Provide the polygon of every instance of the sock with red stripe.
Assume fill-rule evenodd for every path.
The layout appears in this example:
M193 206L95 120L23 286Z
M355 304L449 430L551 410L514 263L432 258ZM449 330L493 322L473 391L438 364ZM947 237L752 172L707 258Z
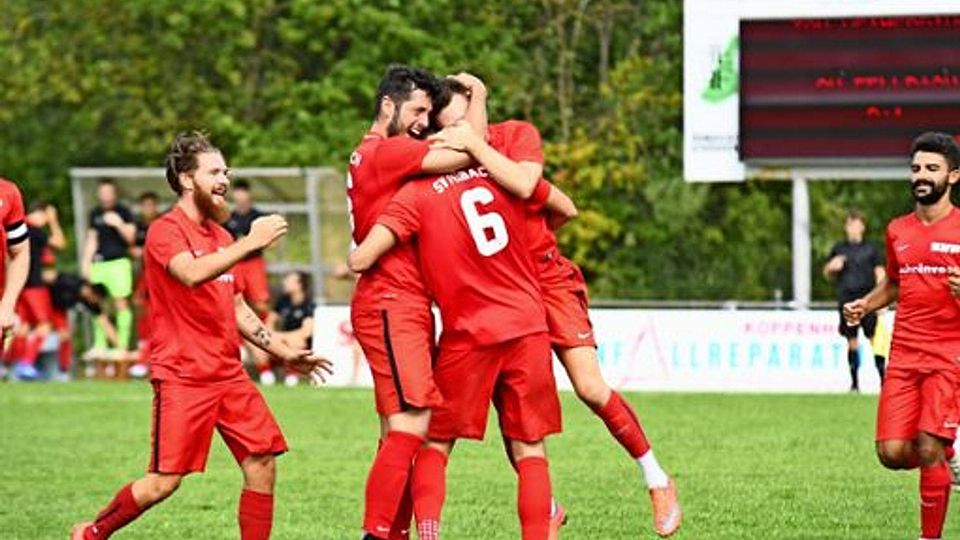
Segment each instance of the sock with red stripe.
M521 526L523 540L546 540L549 533L549 523L552 505L551 485L547 458L542 457L528 457L517 461L516 466L519 479L517 497L517 505Z
M94 523L86 528L83 536L84 540L99 540L109 538L111 534L133 521L147 509L138 506L133 496L132 483L126 485L118 491L114 498L98 515Z
M241 494L238 511L238 518L241 540L268 540L271 533L274 509L274 495L244 489Z
M396 513L396 516L392 525L391 530L388 536L388 540L408 540L410 527L413 515L413 501L410 486L410 482L408 477L408 482Z
M68 337L61 337L58 350L58 362L60 371L65 373L69 371L72 365L73 353L73 347L72 340Z
M440 518L445 496L445 469L448 458L444 453L434 448L423 446L418 453L413 468L411 483L411 492L413 500L413 506L417 524L418 536L420 540L437 540L439 536Z
M920 470L921 527L923 538L940 538L944 525L948 504L951 485L950 470L944 461L932 466L923 466Z
M425 439L413 434L395 430L389 432L377 454L368 475L365 493L365 511L363 525L364 530L379 537L386 537L392 528L409 481L413 459L423 444Z

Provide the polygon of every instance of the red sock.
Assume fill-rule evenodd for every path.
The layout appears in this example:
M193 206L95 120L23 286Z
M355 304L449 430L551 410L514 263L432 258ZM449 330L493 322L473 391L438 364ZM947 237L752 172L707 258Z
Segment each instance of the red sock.
M111 534L133 521L147 509L138 506L133 496L132 483L126 485L118 491L114 498L98 515L94 523L86 528L83 535L84 540L99 540L109 538Z
M923 538L940 538L944 525L948 504L951 485L951 478L949 469L945 461L932 466L920 468L921 524Z
M416 517L418 536L421 540L438 540L440 519L445 496L445 469L447 462L447 456L442 452L432 447L421 447L417 455L413 468L411 480L411 492L413 500L414 513Z
M27 338L23 358L27 362L33 365L38 357L41 348L46 338L46 334L42 334L34 332Z
M267 494L244 489L240 497L238 513L238 519L241 536L241 540L268 540L271 532L274 508L274 494Z
M612 391L607 403L602 408L593 408L594 412L602 419L609 431L634 459L641 457L650 449L650 445L646 437L639 421L632 407L623 399L619 393Z
M523 540L544 540L548 539L552 497L550 479L547 459L542 457L527 457L516 462L519 479L517 504L521 527Z
M397 516L398 508L406 490L414 457L423 444L425 440L417 435L400 431L390 431L384 440L369 471L365 494L365 511L363 525L364 530L379 537L385 537L390 531Z
M72 341L69 337L65 338L61 337L58 350L58 362L60 371L65 373L69 371L72 365L73 353L73 346Z
M952 444L950 445L945 447L944 451L946 459L948 460L952 459L955 455L955 450Z
M397 511L395 518L388 536L388 540L409 540L409 532L413 514L413 501L411 492L409 478Z

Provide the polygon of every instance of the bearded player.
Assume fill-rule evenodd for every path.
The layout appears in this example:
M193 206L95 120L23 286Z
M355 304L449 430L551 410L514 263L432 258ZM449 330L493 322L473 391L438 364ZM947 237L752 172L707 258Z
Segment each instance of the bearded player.
M956 457L952 445L960 416L960 367L956 361L960 352L960 257L960 211L950 203L950 192L960 178L960 147L949 134L928 132L916 137L911 148L911 188L916 205L914 212L891 220L886 231L887 276L867 295L844 305L844 314L849 325L859 324L865 316L896 301L898 306L887 372L880 394L877 416L876 449L880 462L889 469L920 469L921 540L932 540L941 538L950 494L951 477L947 461Z
M587 309L588 301L586 284L580 269L571 261L560 254L553 229L565 219L575 216L576 210L569 198L553 186L542 211L527 213L527 237L537 268L553 349L564 367L578 396L605 424L611 433L640 467L651 498L655 533L667 537L678 530L682 517L674 483L659 465L638 418L629 403L607 385L601 374L592 326ZM533 178L540 178L543 163L542 144L536 128L529 122L511 121L490 124L488 131L490 144L501 148ZM448 93L449 102L435 118L440 128L446 126L463 116L470 101L468 89L453 80L445 80L443 84Z
M243 369L239 356L239 335L286 362L294 369L322 379L322 370L329 371L330 363L273 337L236 288L231 268L250 253L266 248L286 233L288 225L278 214L255 220L248 236L234 242L228 232L219 225L227 215L225 198L229 185L228 170L221 152L201 133L178 134L167 157L166 179L179 199L174 208L151 225L146 239L144 261L150 297L164 299L153 306L152 382L154 393L151 456L147 475L123 487L93 522L77 524L72 532L72 540L90 540L106 538L176 491L185 475L204 470L214 429L221 435L242 470L244 479L237 516L242 540L267 540L272 526L276 456L287 450L286 442L268 406Z
M546 321L534 265L526 245L524 217L527 204L497 183L507 181L525 186L522 195L545 198L547 190L536 190L537 182L499 148L492 148L464 121L446 129L434 139L437 144L470 153L479 163L450 174L438 175L405 185L392 200L365 241L351 254L351 269L363 271L395 243L408 241L415 234L425 283L439 306L443 322L439 355L432 374L445 400L433 409L427 444L417 455L411 484L419 538L429 540L439 539L440 515L445 495L445 469L447 458L458 438L483 439L491 400L497 408L502 434L509 442L519 479L517 501L523 540L546 540L551 533L551 485L544 438L561 430L559 401L556 393Z
M405 244L385 255L378 264L360 277L351 302L351 323L369 364L373 377L377 412L381 418L382 433L381 444L367 477L363 531L370 538L407 538L410 520L410 500L405 495L412 462L427 433L431 408L441 402L441 396L435 385L431 374L434 357L434 325L430 298L423 284L419 265L413 248ZM365 237L382 211L404 182L418 175L451 171L470 163L470 157L460 152L432 148L423 138L437 91L437 80L425 71L395 64L388 68L378 87L373 125L350 157L347 187L354 240L358 243ZM477 128L485 130L485 104L481 103L466 113Z

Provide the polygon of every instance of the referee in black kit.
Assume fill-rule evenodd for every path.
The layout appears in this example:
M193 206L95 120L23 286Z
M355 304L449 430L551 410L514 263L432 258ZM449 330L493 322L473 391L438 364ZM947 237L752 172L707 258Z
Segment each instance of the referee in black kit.
M836 280L836 290L840 314L839 331L848 341L848 360L851 377L851 392L859 392L858 369L860 363L858 348L858 326L847 326L841 309L845 303L861 297L868 293L885 275L881 254L876 245L864 239L866 220L862 213L856 210L851 210L846 217L844 225L846 240L835 244L823 269L824 276L829 280ZM877 328L877 313L872 312L860 321L866 338L872 339ZM875 354L874 361L882 383L884 377L886 357Z

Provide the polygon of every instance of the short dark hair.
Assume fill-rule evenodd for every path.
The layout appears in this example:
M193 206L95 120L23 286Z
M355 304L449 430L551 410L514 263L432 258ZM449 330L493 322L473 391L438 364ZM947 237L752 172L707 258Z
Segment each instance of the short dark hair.
M914 140L911 147L910 154L911 158L919 151L941 154L947 162L950 170L954 170L960 168L960 146L954 137L944 132L934 132L933 131L923 133Z
M292 273L297 276L301 287L304 293L306 298L312 298L313 294L313 289L312 278L311 274L305 271L299 270Z
M251 190L251 185L248 180L243 179L239 179L232 182L232 190L236 191L238 190L250 192Z
M34 202L30 204L28 209L28 213L31 213L39 211L45 211L48 205L45 201L40 200Z
M180 132L171 145L166 158L166 178L170 186L178 195L182 194L183 189L179 179L179 174L196 170L198 163L197 156L202 153L221 152L218 148L214 146L205 133L198 131Z
M111 186L116 189L117 188L117 184L115 180L111 178L101 178L98 183L98 187L106 185Z
M150 200L155 202L159 201L159 197L157 193L153 191L147 191L139 194L138 201L141 203Z
M410 95L416 90L423 90L433 101L439 92L438 81L432 74L425 70L398 64L393 64L388 67L379 84L376 96L376 101L374 111L374 118L378 117L381 111L381 105L384 97L389 97L398 106L410 99Z
M850 221L855 220L859 221L865 225L866 223L866 217L860 210L856 209L852 209L848 211L845 220Z
M430 116L432 125L436 124L436 119L440 112L448 106L453 96L458 94L468 98L470 97L470 89L465 85L459 81L449 77L438 80L438 90L437 94L432 100L432 108Z

